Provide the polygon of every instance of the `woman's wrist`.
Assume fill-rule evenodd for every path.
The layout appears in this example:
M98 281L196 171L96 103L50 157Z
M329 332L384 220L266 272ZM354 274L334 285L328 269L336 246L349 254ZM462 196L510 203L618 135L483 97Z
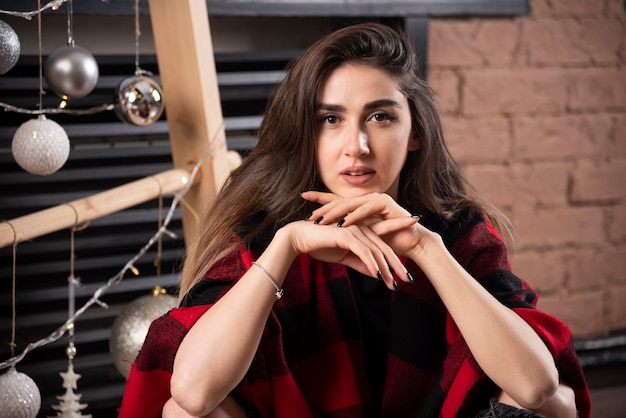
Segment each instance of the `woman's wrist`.
M408 252L407 256L421 268L426 263L432 262L434 257L436 257L442 254L442 252L447 252L447 250L440 235L431 231L420 232L421 235L415 246Z
M267 247L261 255L256 261L257 265L264 275L268 276L277 289L277 293L282 291L282 285L286 274L289 268L299 253L293 248L291 236L290 232L283 227L278 230Z
M295 244L293 232L293 222L278 229L273 238L270 244L270 246L274 245L277 249L279 251L283 252L284 257L289 260L290 265L300 253L300 251Z

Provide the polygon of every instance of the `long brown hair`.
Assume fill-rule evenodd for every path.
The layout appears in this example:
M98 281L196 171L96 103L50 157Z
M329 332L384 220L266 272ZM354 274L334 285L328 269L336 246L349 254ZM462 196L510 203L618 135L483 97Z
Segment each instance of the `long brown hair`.
M470 189L462 177L458 166L446 148L439 116L434 103L434 94L421 73L418 60L410 42L402 33L388 26L374 23L363 23L341 29L321 39L288 65L286 76L276 89L268 104L258 132L258 142L243 164L232 173L203 219L203 230L199 231L196 241L190 246L184 267L180 292L182 296L201 279L210 266L240 245L231 239L236 231L243 242L248 243L263 233L272 233L284 224L304 217L314 208L298 194L307 190L326 190L318 175L315 156L317 127L316 108L323 85L332 71L347 63L359 63L383 70L397 80L410 105L414 132L421 142L420 149L409 153L400 177L399 203L409 210L424 210L445 218L453 218L462 209L473 207L483 211L498 225L499 215L493 208L467 193Z

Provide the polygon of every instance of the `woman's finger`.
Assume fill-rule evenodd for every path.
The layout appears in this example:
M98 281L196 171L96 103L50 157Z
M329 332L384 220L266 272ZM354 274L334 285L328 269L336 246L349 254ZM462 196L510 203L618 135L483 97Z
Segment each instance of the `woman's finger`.
M340 263L353 268L367 275L384 280L390 289L394 289L392 274L389 267L402 269L401 263L391 248L364 225L358 226L354 225L347 228L338 228L327 225L315 225L309 222L296 222L299 231L296 236L296 246L299 251L306 253L321 261Z
M334 200L341 199L341 197L332 193L326 192L310 191L307 191L300 194L305 200L321 204L323 205L331 202Z
M340 198L335 195L325 193L322 199L316 201L329 201L319 208L314 211L308 219L320 224L324 225L341 222L341 224L347 226L364 220L371 217L381 219L386 219L392 217L403 217L410 214L396 203L389 195L378 193L374 193L352 198ZM318 192L308 192L302 197L311 198L316 197Z
M369 199L354 209L346 213L343 219L343 225L349 226L349 225L373 219L377 222L381 220L400 218L410 218L410 213L396 203L392 198L387 195L382 195L382 196ZM342 208L337 210L341 212ZM368 222L366 223L370 224L373 222Z
M392 290L397 290L397 284L394 279L393 274L394 269L398 271L406 270L397 256L389 246L380 238L370 230L367 226L363 225L354 225L347 228L358 240L366 245L376 261L377 269L376 273L373 277L384 281L388 288Z
M379 221L379 222L368 224L368 227L378 236L382 236L399 231L413 227L417 222L418 224L420 218L415 216L406 216L408 217L397 218L393 218Z
M359 271L363 270L362 265L365 265L367 273L375 276L378 269L378 264L375 257L371 253L371 245L367 246L367 242L355 237L353 231L346 229L344 230L328 226L316 225L310 222L298 221L290 224L290 228L294 228L293 238L294 248L301 253L306 253L319 260L334 263L339 263L351 266L359 266ZM360 259L361 263L354 262L354 257Z
M391 284L393 289L397 291L397 284L393 276L394 274L402 280L406 282L412 282L412 277L408 272L408 271L397 255L393 250L378 234L371 230L368 226L360 225L360 228L364 235L376 245L381 251L387 264L386 274L384 276L385 280L388 285Z

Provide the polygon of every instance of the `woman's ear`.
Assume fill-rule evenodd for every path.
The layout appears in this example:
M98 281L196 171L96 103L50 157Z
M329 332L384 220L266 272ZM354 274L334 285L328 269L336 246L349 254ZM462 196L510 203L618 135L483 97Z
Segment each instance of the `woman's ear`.
M413 133L409 139L408 147L408 151L417 151L421 146L421 142L417 135Z

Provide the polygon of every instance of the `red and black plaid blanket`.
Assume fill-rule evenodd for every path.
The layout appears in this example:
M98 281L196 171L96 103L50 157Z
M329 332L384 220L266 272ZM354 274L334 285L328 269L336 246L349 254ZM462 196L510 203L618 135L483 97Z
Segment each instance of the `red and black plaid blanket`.
M344 266L318 262L302 254L292 265L284 283L284 297L276 302L268 320L258 351L248 372L233 394L243 404L261 417L290 418L323 417L361 418L370 417L470 417L486 405L495 388L476 363L463 338L428 280L417 266L405 260L416 282L410 284L398 281L399 291L392 292L386 376L383 387L380 411L373 410L365 369L364 349L357 307L347 270ZM454 257L501 302L515 311L533 327L553 353L562 379L575 389L580 418L590 418L590 398L583 374L573 347L569 328L560 320L535 309L536 295L524 282L511 273L505 247L497 232L476 212L468 212L465 217L453 222L423 219L425 226L441 234ZM129 377L119 414L121 418L160 417L162 407L169 397L169 385L174 357L181 341L194 322L251 267L257 252L243 246L240 250L212 268L202 282L190 291L180 308L176 308L154 322Z

